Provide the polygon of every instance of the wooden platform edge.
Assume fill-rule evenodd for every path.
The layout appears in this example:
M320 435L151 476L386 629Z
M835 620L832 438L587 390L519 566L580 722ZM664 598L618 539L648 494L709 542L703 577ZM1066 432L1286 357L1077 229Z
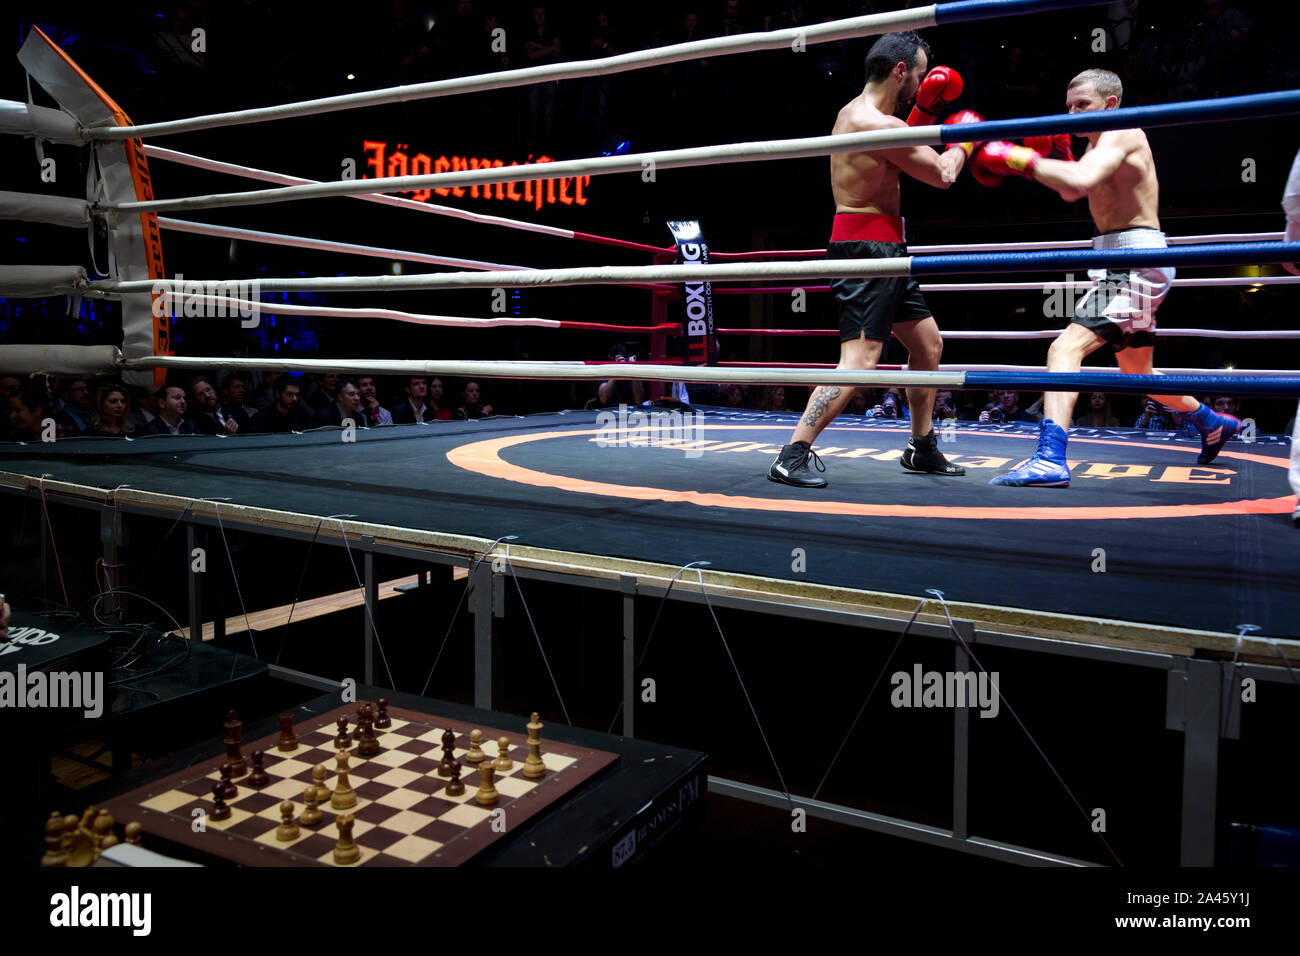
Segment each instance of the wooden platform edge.
M233 503L194 499L124 487L114 490L47 479L43 484L44 495L64 497L88 505L131 506L133 510L180 518L187 510L197 518L215 520L219 512L222 523L242 525L246 529L316 535L320 544L371 536L377 544L438 553L464 563L508 554L504 544L487 551L493 540L471 535L430 531L345 519L336 519ZM1164 654L1236 654L1240 661L1280 664L1279 652L1291 663L1300 663L1300 641L1225 633L979 603L949 601L946 606L954 619L971 621L979 630ZM906 621L921 599L915 596L707 569L678 575L673 590L699 592L701 575L707 593ZM515 567L616 582L624 575L634 577L639 586L666 588L677 574L678 567L643 560L511 544L508 555ZM0 486L36 495L40 480L30 476L0 471ZM934 624L946 623L941 602L929 597L916 620Z

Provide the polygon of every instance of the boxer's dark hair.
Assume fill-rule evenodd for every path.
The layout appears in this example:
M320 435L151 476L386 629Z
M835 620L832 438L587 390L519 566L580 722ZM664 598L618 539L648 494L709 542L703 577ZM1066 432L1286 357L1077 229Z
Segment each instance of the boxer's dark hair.
M871 47L865 59L866 82L877 82L888 76L895 66L902 61L910 69L917 65L919 51L924 50L928 64L931 53L930 46L914 31L884 34Z

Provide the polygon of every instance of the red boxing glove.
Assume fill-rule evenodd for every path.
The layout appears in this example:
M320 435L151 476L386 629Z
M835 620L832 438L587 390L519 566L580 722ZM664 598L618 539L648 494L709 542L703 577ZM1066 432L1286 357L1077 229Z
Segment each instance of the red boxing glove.
M972 172L976 179L987 186L999 186L1006 175L1016 175L1032 179L1034 168L1042 157L1035 150L1003 141L996 141L987 144L981 148L974 158L972 165Z
M952 102L962 94L963 82L959 74L950 67L938 66L930 70L922 81L917 92L915 105L907 121L907 125L912 126L932 124L946 103Z
M1025 146L1034 150L1047 158L1069 161L1074 161L1071 138L1069 134L1059 134L1052 136L1027 137L1024 141Z
M984 117L972 110L960 110L945 119L943 125L957 125L984 122ZM982 144L977 142L964 142L959 144L969 158L977 146Z

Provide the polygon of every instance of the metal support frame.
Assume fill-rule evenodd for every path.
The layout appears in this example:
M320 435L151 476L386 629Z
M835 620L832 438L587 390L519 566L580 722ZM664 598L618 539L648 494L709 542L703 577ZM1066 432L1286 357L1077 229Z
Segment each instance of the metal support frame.
M1070 641L981 629L971 621L955 620L955 627L969 646L977 644L1165 671L1167 675L1166 727L1184 732L1182 799L1181 863L1185 866L1214 865L1219 738L1236 739L1240 734L1239 680L1246 677L1265 682L1291 683L1286 668L1249 662L1235 665L1172 653ZM970 712L958 707L954 714L953 829L947 830L821 801L797 800L812 816L996 859L1031 865L1087 866L1093 863L970 835L968 816ZM419 546L376 541L368 536L362 540L366 561L366 596L373 613L378 598L372 558L377 552L451 567L470 565L468 604L474 619L474 705L487 709L501 696L501 669L495 666L495 620L504 617L504 590L489 559L475 563L462 556ZM674 588L626 575L610 578L515 566L512 572L521 578L620 593L623 598L623 647L621 680L625 702L623 731L632 736L635 695L635 599L668 597L679 602L705 604L704 594L681 585ZM883 614L785 603L780 600L710 593L712 606L896 633L906 626L903 620ZM792 798L775 790L710 776L710 789L721 794L773 806L788 807ZM954 667L969 671L969 656L945 623L918 621L909 626L912 636L954 640ZM311 540L311 532L270 527L227 517L225 523L244 531L293 540ZM274 665L274 675L324 689L336 689L337 682ZM192 633L201 633L202 588L191 570L189 599ZM185 513L186 545L192 555L200 525L216 526L212 517ZM156 516L175 513L156 506L118 502L118 513ZM42 585L48 595L48 523L42 507L41 538ZM66 505L93 509L106 507L103 503L69 498ZM0 486L0 491L22 494L19 489Z
M196 571L194 555L197 547L197 531L192 521L185 521L186 540L187 588L189 626L190 639L202 641L203 635L202 597L203 588L202 584L203 576L206 572L206 561L204 573Z
M363 600L364 604L363 617L363 680L366 685L374 686L375 643L376 639L375 624L378 613L378 593L374 565L373 536L367 535L362 537L363 561Z

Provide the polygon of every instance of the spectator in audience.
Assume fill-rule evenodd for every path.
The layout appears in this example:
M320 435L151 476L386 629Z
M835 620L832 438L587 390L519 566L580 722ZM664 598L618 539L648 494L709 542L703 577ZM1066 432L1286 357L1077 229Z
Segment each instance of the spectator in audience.
M275 404L276 400L275 383L280 374L274 371L262 371L261 376L261 381L253 391L250 402L254 409L253 416L258 412Z
M101 387L97 392L95 404L87 434L105 437L125 437L135 431L134 426L128 422L129 398L126 388L120 385L110 384Z
M340 426L349 421L358 426L365 427L364 417L359 412L361 397L356 382L350 377L338 378L335 390L336 400L332 405L318 411L312 422L312 427L331 426Z
M960 419L955 393L950 390L937 390L933 413L933 419L943 421Z
M243 428L259 409L246 403L248 384L242 373L236 372L229 372L221 379L222 410L230 417L234 417Z
M894 418L910 420L910 413L906 406L902 393L898 389L890 388L883 391L880 397L880 402L871 409L871 418Z
M785 386L780 385L766 386L759 389L755 407L760 411L778 412L789 411L787 403Z
M717 388L718 399L721 406L733 408L745 408L749 406L748 393L748 387L737 383L720 383Z
M151 386L143 388L131 388L127 390L134 398L134 408L127 414L127 421L139 434L145 434L147 429L158 413L158 390Z
M1153 399L1148 399L1142 411L1133 423L1132 427L1150 431L1175 431L1178 427L1177 415Z
M480 403L481 393L479 383L474 380L467 380L462 387L460 395L462 404L456 411L456 419L474 419L491 416L493 412L492 406Z
M9 397L7 401L9 417L17 439L27 441L44 439L47 421L53 420L53 437L57 440L76 435L78 431L65 413L55 407L44 384L39 379L30 379L22 383L18 393Z
M978 421L985 423L1023 422L1036 423L1036 419L1028 412L1019 407L1020 394L1016 391L1006 390L989 392L990 401L980 413Z
M601 382L598 386L595 399L587 403L586 408L594 408L641 405L645 400L644 384L639 380L617 379L612 378ZM636 343L615 343L608 354L609 360L620 363L627 362L636 362Z
M405 389L407 399L392 410L392 418L395 423L401 424L422 423L434 420L435 416L434 410L425 404L428 391L428 381L424 377L416 376L408 379Z
M302 406L300 400L300 386L294 377L284 372L276 378L273 387L276 402L261 410L253 420L253 424L258 432L283 433L302 431L311 425L311 415Z
M525 88L529 110L528 127L528 147L546 149L552 141L554 130L554 117L559 85L558 80L541 83L534 83ZM526 33L524 48L528 66L540 66L560 61L562 53L561 41L547 22L547 10L545 6L533 6L531 19L532 23Z
M864 387L859 387L854 389L850 402L849 410L853 414L870 417L872 413L874 404L871 390Z
M339 377L337 373L325 373L320 376L319 380L308 379L303 403L313 412L317 412L328 407L337 401L337 390Z
M76 433L84 432L89 426L93 410L91 400L91 391L89 381L82 377L75 376L64 379L61 383L59 389L61 400L59 408L68 419L63 424L72 427Z
M1074 423L1075 427L1090 427L1094 428L1109 427L1116 427L1120 425L1120 421L1111 407L1108 394L1095 392L1084 396L1086 411L1076 417Z
M186 417L187 403L185 390L181 386L168 383L157 390L157 403L158 413L144 430L143 434L158 435L192 435L197 433L194 422Z
M589 152L599 153L611 151L613 144L610 132L610 102L614 81L611 76L597 76L581 80L580 97L580 114L589 137ZM602 58L616 55L623 52L621 41L616 38L610 26L608 14L605 10L598 10L594 16L585 55L590 58Z
M196 376L191 381L190 390L191 406L190 418L194 423L197 433L205 435L232 435L238 432L240 427L237 420L229 416L221 409L218 396L209 379L204 376Z
M0 400L6 400L10 397L19 394L22 384L22 379L17 376L4 374L0 374Z
M1236 417L1240 417L1239 411L1240 399L1236 396L1221 395L1214 397L1212 406L1217 414L1228 414Z
M373 375L364 374L357 377L356 382L360 397L359 410L363 417L365 426L370 427L393 424L391 413L380 405L377 396L377 386Z
M452 409L443 405L442 400L444 392L444 386L442 380L435 376L429 379L428 390L428 407L433 410L433 415L436 420L454 420L454 414Z

